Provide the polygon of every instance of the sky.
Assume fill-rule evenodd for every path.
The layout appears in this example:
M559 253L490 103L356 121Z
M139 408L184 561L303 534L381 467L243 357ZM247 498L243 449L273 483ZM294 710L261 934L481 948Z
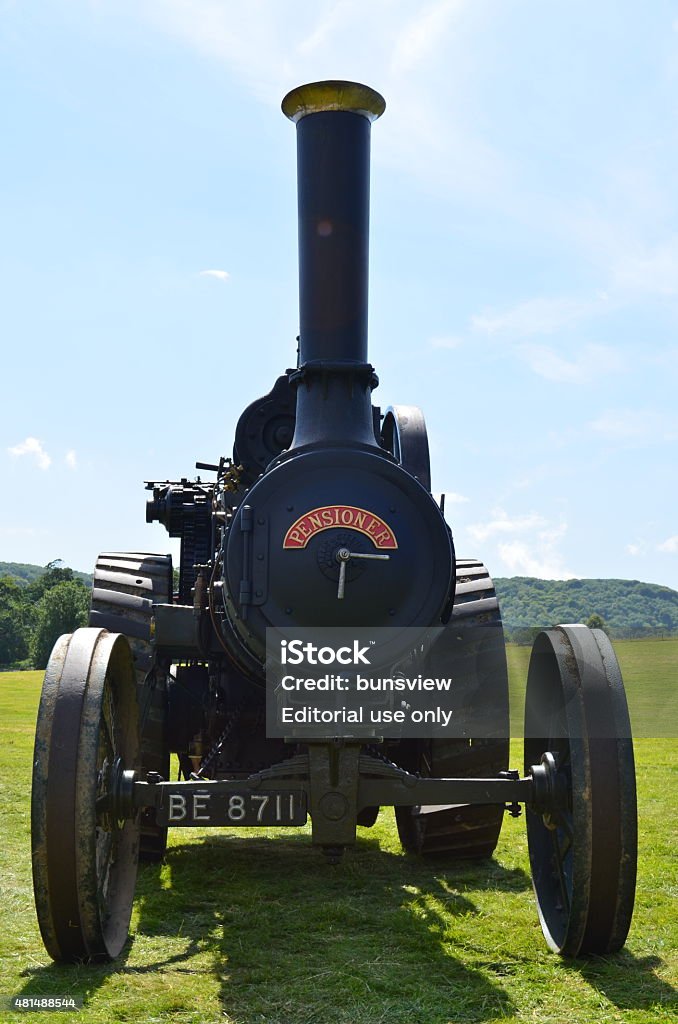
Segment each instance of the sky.
M624 577L678 587L678 403L678 3L600 0L549 4L533 0L106 0L0 0L0 468L3 496L0 518L0 560L44 564L54 559L90 572L100 550L176 551L161 525L146 525L144 480L192 478L195 462L230 455L237 416L294 362L298 319L295 137L279 105L286 91L305 82L335 78L364 82L384 94L387 112L372 127L370 318L370 358L381 378L374 402L421 405L429 428L434 492L444 492L458 556L482 558L494 576Z

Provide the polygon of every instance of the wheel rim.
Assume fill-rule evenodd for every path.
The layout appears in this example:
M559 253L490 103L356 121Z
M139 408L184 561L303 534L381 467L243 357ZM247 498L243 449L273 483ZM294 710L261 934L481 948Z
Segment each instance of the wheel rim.
M36 735L32 798L32 834L34 889L39 924L45 945L52 958L59 961L110 959L118 955L126 941L136 878L139 838L139 817L116 820L112 791L121 770L134 768L138 757L138 715L132 658L125 638L90 627L58 640L47 668L40 705Z
M549 947L564 955L613 952L623 946L630 924L634 901L637 841L635 779L629 719L621 676L612 647L604 633L581 626L563 626L540 634L534 644L528 676L525 728L525 772L540 761L554 791L549 806L527 807L526 817L532 877L541 925Z

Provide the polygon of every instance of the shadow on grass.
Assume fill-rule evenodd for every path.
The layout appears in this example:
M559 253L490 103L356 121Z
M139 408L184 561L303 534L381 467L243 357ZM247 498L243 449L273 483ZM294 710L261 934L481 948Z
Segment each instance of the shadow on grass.
M606 957L590 957L589 959L568 963L569 968L577 970L585 981L602 993L618 1008L628 1010L656 1008L675 1012L678 1007L678 992L672 985L657 977L655 969L663 963L657 955L638 958L624 948L617 955Z
M85 1007L109 975L121 973L128 969L126 965L131 947L129 941L114 963L94 964L61 964L51 963L46 966L28 967L21 973L26 979L21 990L16 995L22 997L36 997L46 995L72 996L81 998ZM60 1017L68 1019L66 1014L60 1013Z
M450 918L474 916L479 912L470 894L486 888L520 892L531 884L522 871L508 871L495 862L457 864L453 876L438 863L392 855L380 848L377 839L362 838L337 867L330 867L306 835L272 839L211 836L203 843L172 846L168 853L172 887L159 892L145 886L140 900L139 932L148 935L177 934L178 925L187 941L185 959L211 948L214 970L220 981L223 1010L244 1024L257 1021L288 1022L380 1021L436 1024L452 1020L481 1021L512 1014L516 1008L500 986L449 952ZM177 959L156 961L155 970Z
M476 900L482 892L519 893L531 888L530 877L521 869L509 870L496 861L450 862L405 857L387 852L365 832L338 867L331 868L305 835L238 837L214 834L200 844L186 843L170 847L171 888L158 891L154 877L145 873L140 898L139 933L176 935L178 922L188 944L182 956L155 963L151 969L181 962L200 952L211 951L225 1011L244 1024L260 1021L387 1021L391 1024L439 1024L450 1021L478 1022L515 1013L516 1009L500 978L520 970L521 955L515 963L497 964L470 956L467 947L456 957L449 933L451 919L479 916ZM676 990L656 975L660 958L637 958L624 949L618 955L568 962L554 958L564 971L577 971L586 982L623 1010L675 1006ZM473 927L487 931L487 917L481 917Z

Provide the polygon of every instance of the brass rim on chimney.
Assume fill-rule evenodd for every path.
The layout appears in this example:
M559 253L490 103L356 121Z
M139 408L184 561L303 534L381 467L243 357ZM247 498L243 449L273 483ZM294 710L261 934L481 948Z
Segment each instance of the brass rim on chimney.
M308 115L328 111L345 111L360 114L370 121L376 120L385 110L385 99L377 92L364 84L338 80L329 80L300 86L287 93L281 104L283 113L291 120L296 123L302 118Z

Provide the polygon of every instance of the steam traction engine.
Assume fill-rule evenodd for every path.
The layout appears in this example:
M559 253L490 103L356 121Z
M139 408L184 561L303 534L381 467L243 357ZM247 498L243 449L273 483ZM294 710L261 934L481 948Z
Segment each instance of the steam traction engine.
M300 332L297 366L278 377L269 393L246 408L238 421L232 458L195 466L208 478L148 483L147 521L160 521L181 544L178 591L174 592L171 556L131 553L102 554L96 564L89 626L57 641L46 672L36 731L32 811L34 889L41 932L48 952L58 962L114 958L127 938L138 860L163 858L169 825L295 826L311 817L313 840L333 862L355 841L356 825L373 825L380 806L394 806L400 839L408 852L447 859L491 856L506 808L516 815L525 803L534 890L548 946L565 955L612 952L623 945L630 925L635 887L636 818L633 755L624 690L614 654L605 634L576 624L541 632L532 651L526 698L524 774L508 769L508 686L500 614L492 581L480 561L456 558L450 529L432 496L425 424L418 408L395 405L382 414L370 399L378 380L367 358L368 191L370 124L384 111L384 99L367 87L341 81L300 86L283 100L283 111L297 126L299 178ZM340 693L324 694L331 727L299 726L299 694L284 694L310 672L275 673L294 650L343 657L333 637L378 637L352 643L361 658L372 644L382 678L452 679L448 722L419 728L374 724L403 719L411 704L391 692L374 698L371 725L335 724ZM354 665L323 677L346 690L359 679ZM169 780L170 753L178 755L180 780ZM270 727L283 702L289 727Z

